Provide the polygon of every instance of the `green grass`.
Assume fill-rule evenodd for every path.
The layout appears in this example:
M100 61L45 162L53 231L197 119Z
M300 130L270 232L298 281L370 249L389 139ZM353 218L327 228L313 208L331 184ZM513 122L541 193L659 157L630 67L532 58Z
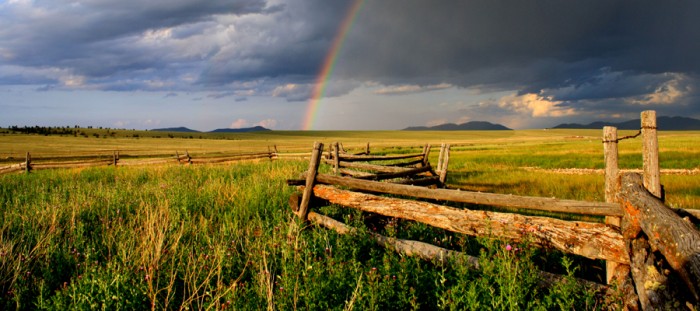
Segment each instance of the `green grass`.
M294 189L285 185L285 179L304 170L305 162L261 161L227 166L165 166L154 168L101 168L43 171L28 175L9 175L0 177L0 291L0 309L209 309L226 308L256 310L267 307L283 310L299 308L318 310L352 308L359 310L379 310L479 308L518 309L527 306L537 309L556 309L559 301L575 301L578 308L593 308L593 296L581 288L568 288L566 292L535 287L535 250L516 254L503 252L504 244L488 240L475 240L408 222L381 228L367 226L360 212L344 212L349 223L362 229L360 236L341 236L327 230L303 226L297 221L285 203ZM378 247L365 235L368 230L378 230L384 234L422 240L480 254L487 269L481 272L465 270L458 265L442 265L401 256ZM340 215L338 207L327 207L324 212ZM574 297L589 297L580 301Z
M596 309L612 302L596 300L591 293L566 281L547 289L536 286L536 268L600 281L602 262L565 257L560 253L528 247L527 243L515 245L521 252L505 252L505 243L484 238L471 238L412 222L379 218L335 206L323 207L321 211L360 229L358 236L346 236L298 223L286 203L294 188L286 186L285 179L297 177L309 164L304 160L261 161L205 166L109 167L44 171L0 176L0 310L131 309L320 309L393 310L420 309ZM603 175L569 175L527 170L522 167L559 168L602 168L602 148L598 131L567 131L461 132L274 132L262 134L233 134L216 139L63 137L30 135L0 135L1 157L22 157L27 150L48 156L114 150L143 154L187 149L193 152L257 151L275 143L281 151L309 151L313 141L342 141L347 149L361 151L369 140L373 153L419 153L423 144L453 143L448 184L471 190L597 201L603 201ZM375 231L386 235L428 242L481 257L482 271L468 270L457 262L445 265L402 256L375 246L367 234ZM697 168L700 135L693 132L661 133L661 168ZM695 208L700 207L700 179L695 175L662 175L669 206ZM621 167L641 167L640 140L627 140L620 143ZM433 149L430 162L437 163L438 152Z

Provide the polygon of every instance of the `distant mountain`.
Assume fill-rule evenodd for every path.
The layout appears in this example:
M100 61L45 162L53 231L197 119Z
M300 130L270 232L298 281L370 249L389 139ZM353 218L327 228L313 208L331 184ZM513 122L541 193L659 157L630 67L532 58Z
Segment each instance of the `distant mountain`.
M256 127L244 128L240 128L236 129L228 128L217 129L210 132L211 133L238 133L253 132L268 131L272 131L269 129L265 128L261 126L254 126Z
M200 131L193 130L185 127L175 127L173 128L169 128L153 129L150 131L169 132L189 132L196 133Z
M657 118L657 128L660 130L674 131L691 130L700 130L700 120L686 117L672 117L662 116ZM575 123L560 124L554 127L554 129L601 129L605 126L614 126L621 130L635 130L640 129L641 123L640 118L628 121L615 123L616 122L609 122L599 121L584 125Z
M494 124L489 122L483 121L473 121L465 123L459 124L450 123L429 127L422 126L412 127L405 128L404 131L451 131L474 130L511 130L511 129L499 124Z

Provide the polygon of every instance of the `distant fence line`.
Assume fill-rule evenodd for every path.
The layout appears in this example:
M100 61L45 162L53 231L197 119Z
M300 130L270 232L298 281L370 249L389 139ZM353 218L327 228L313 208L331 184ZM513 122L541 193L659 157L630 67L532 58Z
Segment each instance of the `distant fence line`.
M91 158L83 156L81 160L58 161L54 158L44 161L33 159L31 154L28 151L24 162L4 166L0 166L0 175L5 174L22 171L29 172L36 170L67 168L75 168L105 166L128 166L151 165L174 163L185 164L208 164L232 162L236 161L258 159L262 159L266 158L272 160L282 157L303 157L303 154L294 154L282 155L277 152L277 148L276 147L260 152L241 153L217 156L193 156L187 151L181 154L177 150L173 156L163 157L149 157L145 159L137 159L124 160L120 159L120 154L117 150L111 155L96 156Z
M266 158L271 160L282 159L305 159L311 157L311 152L279 152L278 147L274 145L268 146L267 151L225 154L213 156L197 155L192 155L187 151L181 154L177 150L172 156L164 156L160 154L156 156L150 155L130 155L120 154L120 151L115 151L111 154L95 155L93 156L88 153L81 153L77 156L69 156L53 157L38 159L34 159L31 153L27 152L23 162L6 165L0 165L0 175L23 171L28 173L35 170L57 169L64 168L76 168L106 166L133 166L166 164L170 163L189 164L208 164L225 163L245 160L262 159ZM370 142L361 146L362 151L356 154L368 154L370 151ZM128 160L119 158L129 158ZM340 148L344 149L341 144Z

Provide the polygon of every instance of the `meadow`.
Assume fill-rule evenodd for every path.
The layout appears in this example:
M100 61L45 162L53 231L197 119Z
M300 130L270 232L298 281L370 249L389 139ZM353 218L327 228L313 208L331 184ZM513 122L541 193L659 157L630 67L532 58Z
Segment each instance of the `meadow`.
M605 309L619 302L613 297L602 298L573 282L560 282L548 288L538 287L537 269L601 281L603 262L591 262L522 244L506 247L509 242L462 236L407 221L380 219L334 206L322 207L323 212L360 229L356 236L346 236L298 222L286 202L295 189L286 185L287 178L296 178L309 166L306 160L247 161L221 165L171 165L50 170L0 176L0 309L159 309L326 310L487 309L514 310ZM173 137L152 132L134 137L130 130L112 137L0 134L0 160L13 164L27 152L46 158L98 153L111 154L114 150L135 155L173 154L176 149L195 153L262 151L275 144L281 152L309 152L314 141L342 141L347 149L362 149L370 141L373 153L406 153L418 151L425 144L453 144L447 184L464 189L596 201L603 201L603 176L598 174L560 174L553 169L603 169L601 130L531 130L500 132L276 132L229 134L201 138ZM391 236L427 242L479 256L482 269L474 272L456 262L426 262L377 247L367 235L375 231ZM660 132L660 167L691 170L700 167L700 132ZM700 178L696 175L662 175L669 206L688 208L700 208ZM637 139L620 142L620 167L641 168L641 144ZM437 162L437 152L431 153L431 162Z

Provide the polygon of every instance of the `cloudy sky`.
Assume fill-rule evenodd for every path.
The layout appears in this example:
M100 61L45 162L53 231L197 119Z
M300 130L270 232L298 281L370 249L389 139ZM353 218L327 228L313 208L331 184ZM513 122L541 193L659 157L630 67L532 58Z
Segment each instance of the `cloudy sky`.
M184 126L199 130L260 125L279 130L303 129L308 104L325 60L355 2L362 2L345 36L316 113L313 129L398 129L416 125L435 125L448 122L488 121L519 129L549 127L560 123L633 119L643 110L655 109L659 115L700 117L700 1L586 1L329 0L0 0L0 127L31 125L57 126L74 125L145 129Z

